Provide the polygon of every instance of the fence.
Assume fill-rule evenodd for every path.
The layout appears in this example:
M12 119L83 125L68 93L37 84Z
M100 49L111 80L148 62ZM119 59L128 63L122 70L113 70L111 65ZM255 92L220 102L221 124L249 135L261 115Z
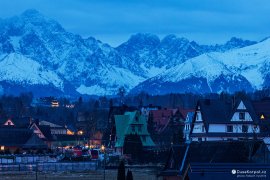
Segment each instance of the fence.
M58 159L55 157L47 155L43 155L37 156L39 155L34 156L28 155L0 155L0 164L6 164L23 163L28 163L45 162L57 162Z
M98 161L93 161L89 162L63 162L41 163L35 163L21 164L23 163L17 164L0 164L0 173L2 172L6 172L10 171L15 172L21 172L19 171L26 172L36 171L41 172L56 172L75 171L80 172L84 171L97 170L97 169L99 165Z

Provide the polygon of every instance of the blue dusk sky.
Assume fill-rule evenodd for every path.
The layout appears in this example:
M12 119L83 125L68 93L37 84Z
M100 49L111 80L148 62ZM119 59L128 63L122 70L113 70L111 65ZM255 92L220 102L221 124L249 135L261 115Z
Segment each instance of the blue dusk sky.
M152 33L157 35L161 38L169 34L175 34L180 37L185 37L191 40L194 40L201 44L210 44L223 43L228 40L233 36L258 41L266 37L270 36L270 0L0 0L0 18L7 18L19 14L28 9L36 9L46 16L56 20L68 31L78 34L84 37L92 36L115 47L125 41L133 34L138 33Z

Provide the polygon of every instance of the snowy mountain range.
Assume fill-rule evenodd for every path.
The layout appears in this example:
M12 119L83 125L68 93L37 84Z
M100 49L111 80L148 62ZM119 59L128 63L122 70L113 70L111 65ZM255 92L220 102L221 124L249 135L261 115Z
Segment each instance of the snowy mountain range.
M133 87L132 93L136 93L143 91L153 94L161 94L175 92L193 92L197 93L220 92L224 91L231 92L243 90L248 91L252 91L256 89L261 89L265 87L269 87L270 83L269 79L270 75L270 38L256 44L245 47L224 52L217 52L205 53L199 56L190 59L176 66L165 71L160 74L141 83L134 88Z
M0 92L8 94L18 94L25 91L32 91L36 96L57 95L75 96L80 94L95 95L113 95L117 94L119 87L124 87L129 93L138 93L142 91L153 94L162 94L174 92L198 92L196 93L245 90L250 91L268 86L270 78L269 68L270 62L269 39L257 43L257 42L233 38L223 45L200 45L193 41L173 35L169 35L161 39L157 35L139 33L131 36L128 41L115 48L92 37L86 38L68 32L57 22L44 16L35 10L28 10L19 16L0 20Z

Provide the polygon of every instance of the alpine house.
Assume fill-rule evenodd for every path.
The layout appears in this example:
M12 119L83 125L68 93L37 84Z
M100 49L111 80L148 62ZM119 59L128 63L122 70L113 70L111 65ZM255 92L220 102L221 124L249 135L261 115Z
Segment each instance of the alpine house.
M234 140L253 139L257 138L261 135L260 130L260 123L257 117L252 105L250 101L244 100L239 100L231 102L228 102L220 100L214 100L207 99L198 101L191 129L190 136L192 141L213 141Z
M123 151L125 139L128 135L138 135L142 144L143 148L150 148L154 146L156 146L155 145L149 134L147 130L147 120L146 116L142 115L137 111L133 111L135 112L127 112L126 111L124 115L115 115L116 133L116 141L115 146L116 150L122 154L123 154Z

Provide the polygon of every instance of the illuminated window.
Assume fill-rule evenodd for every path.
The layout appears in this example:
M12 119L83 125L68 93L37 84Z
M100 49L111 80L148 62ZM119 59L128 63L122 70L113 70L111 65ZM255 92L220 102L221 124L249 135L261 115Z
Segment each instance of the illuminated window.
M67 130L67 135L74 135L74 132L70 131L72 130Z
M5 149L5 147L3 146L1 146L1 151L4 151Z
M264 115L262 114L260 117L260 119L265 119Z

